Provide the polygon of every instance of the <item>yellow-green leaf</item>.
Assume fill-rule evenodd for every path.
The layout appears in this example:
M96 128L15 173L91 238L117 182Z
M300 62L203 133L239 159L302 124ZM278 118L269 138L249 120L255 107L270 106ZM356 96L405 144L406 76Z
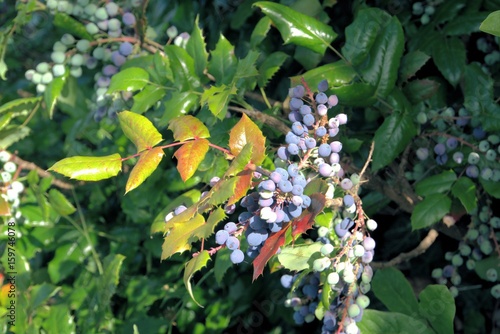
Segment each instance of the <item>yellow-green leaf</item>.
M77 210L76 209L72 204L61 192L56 189L51 189L49 192L49 202L56 212L62 216L67 216L75 212Z
M257 125L247 116L243 114L239 122L231 129L230 133L229 146L232 154L236 156L240 154L246 144L249 143L253 144L253 148L252 152L251 161L257 165L261 164L265 157L265 138Z
M191 297L195 303L201 307L204 307L196 301L193 294L192 290L191 281L192 276L198 271L205 267L210 258L209 252L207 250L203 250L196 256L187 263L184 273L184 283Z
M196 213L192 218L184 222L176 224L172 229L170 229L168 234L165 238L162 248L162 253L161 260L166 259L176 253L181 253L187 250L191 250L191 243L198 240L197 238L193 238L193 231L205 224L205 220L202 215Z
M158 147L143 152L140 156L139 160L132 170L128 179L126 186L125 194L134 189L144 182L146 178L150 176L154 172L161 161L164 154L163 149Z
M210 136L208 128L198 119L190 115L186 115L171 120L169 124L168 129L172 131L175 141L185 141L190 139L203 138L209 138Z
M186 143L179 148L174 155L178 161L177 168L180 174L183 181L186 182L190 178L191 178L204 158L209 148L209 144L208 140L204 139L200 139L192 141Z
M115 176L120 172L122 163L121 156L117 153L111 155L99 157L76 156L63 159L55 163L55 164L48 169L54 171L70 178L85 181L97 181L109 178Z
M207 104L209 109L215 116L221 120L225 118L227 111L227 107L229 103L231 96L236 94L237 90L235 86L229 87L223 84L219 87L215 86L210 87L210 89L205 90L202 96L201 101L202 104Z
M140 152L146 149L151 148L163 140L161 135L151 122L150 120L143 116L129 111L124 111L117 114L121 126L126 136L134 143L137 148L137 152Z

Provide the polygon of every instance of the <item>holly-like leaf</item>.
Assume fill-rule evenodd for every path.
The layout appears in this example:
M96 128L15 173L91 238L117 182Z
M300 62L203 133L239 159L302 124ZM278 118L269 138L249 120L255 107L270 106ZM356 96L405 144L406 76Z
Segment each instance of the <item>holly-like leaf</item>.
M209 138L210 136L208 128L198 119L189 115L179 117L171 120L169 124L168 129L172 131L175 140L180 142L185 141L190 139L203 138Z
M497 10L497 11L490 13L486 19L482 22L479 28L480 30L485 32L496 36L500 36L500 10Z
M234 176L243 170L244 170L248 163L249 163L252 156L252 152L253 144L251 143L247 143L236 157L231 163L231 164L224 175L226 177Z
M268 83L277 71L278 71L289 56L285 52L277 51L279 52L274 52L265 58L259 68L259 76L257 81L260 88L265 88Z
M437 222L445 216L450 210L451 204L451 200L446 194L436 193L425 197L424 200L419 203L415 206L411 216L412 229L415 230L428 227Z
M232 154L237 156L248 142L253 144L252 156L251 161L257 165L261 164L265 157L265 138L256 124L247 116L243 114L241 120L230 130L229 146Z
M53 114L54 110L57 100L61 94L65 84L67 76L66 75L54 78L50 84L46 88L44 94L44 98L46 106L47 111L50 119L52 119Z
M252 32L250 39L250 47L253 49L260 45L267 35L271 27L272 22L268 16L261 18L257 24L255 26Z
M265 267L270 258L275 255L279 248L284 245L285 241L285 236L286 232L291 225L288 225L269 237L265 242L263 247L261 249L259 255L255 258L253 262L254 270L252 280L254 281L262 274Z
M479 180L484 190L490 195L497 199L500 199L500 187L498 186L498 182L487 181L482 178L479 179Z
M16 99L8 102L0 106L0 114L3 113L9 112L16 113L21 113L27 111L31 111L42 99L41 95L40 97L33 97Z
M276 3L265 1L254 3L254 6L258 6L263 12L267 16L271 19L280 32L285 44L292 43L309 49L322 55L324 54L326 50L337 36L337 35L330 26L302 13L296 11L287 6Z
M11 212L9 203L7 201L4 197L0 196L0 216L11 216Z
M294 271L300 271L304 270L309 269L310 266L308 262L311 258L314 253L318 253L323 245L322 243L316 242L311 244L304 244L293 246L289 246L282 249L278 256L279 261L286 269Z
M205 220L202 215L196 213L193 217L188 220L181 223L176 223L174 227L170 229L168 234L165 238L162 248L162 254L161 259L163 260L168 258L176 253L181 253L187 250L191 250L191 243L198 240L195 238L193 238L193 231L205 224Z
M85 181L97 181L109 178L115 176L120 172L122 164L121 156L117 153L111 155L99 157L77 156L66 158L59 161L48 169L51 170L73 179Z
M163 127L170 123L171 120L176 118L182 116L195 109L198 107L200 98L199 95L192 92L174 92L166 104L167 109L164 113L158 124Z
M148 71L138 67L131 67L120 71L112 76L110 84L107 93L110 94L121 91L126 91L131 92L143 89L149 82L150 84Z
M201 104L207 104L210 111L218 118L222 120L226 117L227 111L227 107L230 101L231 97L237 93L237 88L233 85L229 87L225 85L219 86L212 86L208 89L203 92L201 99Z
M56 189L50 189L49 194L48 192L49 197L48 200L52 207L59 215L63 216L67 216L75 212L77 210L76 209L72 204L61 192Z
M229 205L236 204L239 200L245 196L250 188L252 183L252 179L253 171L247 169L241 172L235 177L236 181L233 195L228 199L227 204Z
M228 179L223 179L216 184L211 190L208 196L208 204L213 205L217 205L221 204L225 202L234 194L235 190L236 183L238 179L237 177L233 177Z
M186 50L182 48L175 45L167 45L164 49L166 55L169 59L174 78L174 82L180 91L197 91L200 86L200 80L195 70L195 66L194 59L190 56Z
M142 152L138 161L132 170L127 181L125 190L125 194L132 190L136 188L141 184L154 172L161 161L164 154L163 149L159 147L156 147L152 149Z
M295 239L296 236L301 234L312 228L314 223L314 219L323 209L326 203L326 199L324 195L320 193L315 193L310 196L311 200L311 204L305 212L296 220L292 222L293 227L292 231L292 235Z
M188 53L194 60L195 71L199 78L205 77L205 72L208 62L208 53L206 50L206 45L204 40L203 31L199 27L199 16L197 16L195 22L194 27L186 46L186 50Z
M210 60L208 64L208 70L211 75L213 75L218 85L224 84L229 85L233 80L234 75L236 71L237 60L234 54L234 48L226 38L222 35L221 35L215 49L211 52L211 56Z
M377 271L373 279L372 284L373 291L376 297L386 306L389 311L402 313L411 316L418 314L418 304L413 290L410 284L401 271L394 268L384 268Z
M450 169L449 171L445 171L439 174L428 177L419 182L415 186L415 190L418 195L422 196L426 196L437 193L444 193L449 191L457 179L456 173Z
M196 301L192 292L191 279L194 274L199 271L204 267L205 267L207 263L210 259L210 253L206 250L202 250L197 256L193 257L190 261L186 263L183 279L185 285L188 291L188 292L192 299L199 307L204 307Z
M468 213L475 209L477 207L476 186L474 182L469 178L465 176L462 176L454 183L451 189L452 194L459 199L462 204Z
M194 175L198 167L203 160L209 148L209 141L205 139L199 139L191 141L184 144L176 151L174 155L178 161L177 168L180 174L183 181L185 182Z
M233 267L235 265L231 262L230 257L230 255L232 251L226 248L222 248L224 249L220 249L216 254L216 257L214 267L214 275L216 280L219 284L221 283L224 276L224 275L228 269Z
M466 60L466 51L463 42L457 37L445 38L447 37L441 37L439 42L435 44L432 53L434 62L439 70L451 85L455 86L457 85L465 70Z
M132 112L136 113L141 114L147 111L154 105L163 98L166 94L165 88L161 86L151 85L146 85L144 89L140 92L134 96L134 103L131 109Z
M127 137L133 142L137 149L137 152L141 152L146 149L151 148L163 140L161 135L151 122L150 120L143 116L129 111L124 111L117 114L122 129Z
M26 126L10 126L0 132L0 148L6 149L13 144L24 138L30 134L31 129Z
M448 288L443 285L428 285L419 295L419 313L429 322L436 333L445 334L451 334L455 333L453 324L455 316L455 301Z

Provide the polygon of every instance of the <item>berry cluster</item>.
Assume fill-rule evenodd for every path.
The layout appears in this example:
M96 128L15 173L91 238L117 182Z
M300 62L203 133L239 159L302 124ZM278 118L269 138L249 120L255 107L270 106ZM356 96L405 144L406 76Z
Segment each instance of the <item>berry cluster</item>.
M422 25L426 25L429 23L432 16L435 12L435 7L431 4L425 4L422 2L414 2L412 6L412 11L413 15L418 16L420 16L420 22Z
M10 161L11 157L10 153L6 151L0 151L0 162L3 163L3 167L0 173L0 176L2 184L2 197L8 202L10 207L12 211L12 215L16 218L20 218L21 212L17 210L20 204L20 196L23 192L25 188L23 183L16 179L16 174L18 170L18 166L14 162Z

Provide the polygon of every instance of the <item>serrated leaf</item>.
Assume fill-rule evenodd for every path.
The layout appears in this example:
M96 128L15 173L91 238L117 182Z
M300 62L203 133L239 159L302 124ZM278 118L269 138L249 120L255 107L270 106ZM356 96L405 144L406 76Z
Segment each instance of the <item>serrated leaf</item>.
M154 81L162 85L166 84L168 82L173 82L174 80L173 73L170 67L170 63L168 58L164 56L159 52L156 52L153 56L153 70L149 72ZM127 63L131 61L128 59Z
M109 308L111 298L115 294L120 278L120 272L125 256L118 254L109 254L104 258L103 263L104 272L103 275L99 276L96 285L96 297L95 295L96 303L96 308L102 311L96 316L99 318L104 318L106 312L103 312Z
M454 183L451 189L452 194L459 199L462 204L468 213L477 207L476 187L474 182L469 178L465 176L462 176Z
M252 154L253 144L251 143L247 143L233 161L224 175L226 177L234 176L243 170L244 170L247 165L250 161Z
M165 88L161 86L151 85L146 85L142 91L135 95L133 99L134 103L131 109L131 111L135 113L142 114L150 109L154 105L163 98L166 94Z
M372 289L376 297L386 306L389 311L396 312L412 316L418 314L418 304L413 290L410 284L401 271L391 267L377 270L372 281Z
M357 323L361 333L380 334L396 333L401 334L405 333L437 334L429 328L423 320L410 316L395 312L384 312L376 310L367 309L363 311L363 316L361 321Z
M168 128L170 130L173 132L174 140L182 142L190 139L203 138L209 138L210 134L208 128L198 119L190 115L186 115L174 119L170 121Z
M76 324L67 306L62 304L57 305L53 305L48 308L48 314L43 322L43 328L49 332L56 333L76 333Z
M287 6L271 2L264 1L254 3L254 6L260 7L264 14L271 19L280 32L285 44L291 43L302 46L322 55L324 54L326 50L337 36L331 27L311 17L296 11Z
M132 170L127 181L125 190L125 194L141 185L145 180L147 178L154 172L161 161L164 155L163 149L159 147L156 147L152 149L142 152L138 161Z
M49 194L48 192L49 197L48 199L50 204L55 211L60 215L63 216L68 216L77 211L76 210L76 209L72 204L61 192L56 189L50 189Z
M451 170L447 171L443 171L442 173L428 177L419 182L415 186L415 190L418 195L423 196L427 196L431 194L440 193L445 193L449 191L457 179L456 173Z
M185 182L194 175L199 165L203 160L209 148L209 141L205 139L197 139L184 144L176 151L174 155L178 159L177 168L183 181Z
M232 82L235 72L236 72L237 60L234 54L234 48L226 38L221 34L220 37L216 45L216 49L211 52L211 57L208 64L208 70L210 74L214 77L216 82L220 85L224 84L228 85Z
M418 70L422 68L422 67L430 58L430 56L420 50L416 50L408 53L409 54L404 55L401 61L401 65L399 71L402 78L406 80L414 76Z
M440 37L439 42L436 43L433 48L432 54L434 62L441 73L452 86L456 87L465 70L466 58L466 51L463 42L456 37L447 38L445 37Z
M167 125L171 120L181 116L197 108L199 104L200 95L190 92L174 92L169 100L165 103L166 109L158 124L163 127Z
M190 56L186 50L175 45L167 45L164 49L166 54L169 59L170 63L170 67L173 73L174 81L173 81L177 88L181 91L197 91L200 86L200 80L195 70L195 66L194 59Z
M230 130L229 146L232 154L237 156L248 142L253 144L252 156L251 160L254 164L259 165L261 164L265 157L265 138L256 124L247 116L243 114L241 120Z
M444 27L442 31L445 35L452 36L465 35L469 35L476 32L479 32L481 24L486 18L489 14L486 12L480 12L470 13L470 12L463 15L459 16L455 18Z
M6 149L15 143L28 136L31 132L30 128L23 126L10 126L0 131L0 149Z
M199 26L199 16L197 16L194 25L194 27L186 46L186 50L188 53L194 60L195 71L199 78L205 77L205 71L207 67L208 61L208 53L206 49L206 44L204 40L203 32Z
M151 148L163 140L162 136L151 122L150 120L143 116L129 111L123 111L117 114L121 127L125 135L133 142L137 149L137 152L142 152L143 150Z
M196 256L186 263L183 279L185 285L188 291L188 292L192 299L199 307L204 307L196 301L193 294L191 284L191 279L194 274L202 269L207 264L210 259L210 255L207 250L203 250Z
M393 161L404 149L416 133L415 125L414 125L412 117L406 113L394 113L385 119L383 123L377 130L374 137L375 145L372 167L374 170L378 170Z
M453 324L455 315L455 301L448 288L443 285L428 285L419 295L419 313L429 322L436 333L445 334L451 334L455 333Z
M209 196L208 200L208 204L213 205L219 205L227 201L231 196L234 192L236 184L238 177L233 177L228 179L224 179L218 182L211 190L208 196Z
M265 59L262 63L259 68L259 76L257 82L260 88L265 88L269 81L280 68L289 56L285 52L277 51L279 52L274 52L265 58Z
M237 179L235 185L234 192L227 202L228 205L236 204L238 201L246 195L252 184L253 171L247 169L239 173L235 178Z
M404 93L413 104L416 104L420 102L428 99L435 95L439 91L440 83L434 80L426 79L420 79L422 80L416 79L418 80L413 80L408 83L404 88Z
M30 111L44 98L40 96L38 97L33 97L16 99L8 102L0 106L0 114L2 113L11 112L16 113L20 113L24 111Z
M259 255L254 259L253 264L254 270L253 274L252 281L254 281L262 274L267 263L276 253L280 247L284 245L285 241L285 235L287 231L291 225L286 226L266 239L264 245L261 249Z
M44 99L50 120L52 118L54 110L57 100L61 94L65 84L67 76L65 75L63 76L54 78L50 84L46 88L44 95Z
M191 189L169 202L167 206L156 216L151 226L150 234L152 234L165 231L165 218L167 214L171 212L180 205L184 205L189 208L195 203L199 202L201 196L201 192L196 189ZM175 218L179 216L175 216Z
M487 18L482 22L479 28L480 30L485 32L496 36L500 36L500 9L489 14Z
M51 170L73 179L85 181L97 181L109 178L117 175L121 169L122 162L120 154L116 153L111 155L99 157L77 156L66 158L59 161L48 169Z
M168 258L176 253L181 253L187 250L191 250L191 242L197 241L192 238L194 230L205 224L205 220L202 215L196 213L193 217L188 220L181 223L177 224L170 230L168 235L165 237L164 242L162 248L162 254L161 259L163 260Z
M260 45L267 35L271 27L272 22L270 18L266 16L266 17L261 18L257 24L255 26L252 32L250 39L250 47L253 49Z
M425 197L420 203L416 204L412 213L411 218L412 229L415 230L424 228L428 227L437 222L445 216L450 211L451 205L451 199L445 194L432 194Z
M107 93L110 94L117 92L124 91L131 92L143 89L146 85L150 83L149 79L149 75L147 71L141 68L137 67L131 67L122 70L112 76L110 84Z
M500 280L500 259L496 253L493 255L478 261L476 261L476 264L474 269L480 278L486 281L491 281L487 278L486 273L490 268L494 268L496 270L497 274L497 278L496 282Z
M232 96L236 94L238 89L233 85L229 87L225 85L219 86L212 86L208 89L203 92L201 99L201 104L207 104L210 111L218 118L222 120L226 117L227 111L227 107Z
M248 79L260 75L255 66L260 53L256 51L250 50L246 56L238 61L237 67L234 80L245 79L248 81ZM239 83L237 87L242 87Z
M308 262L313 254L319 252L323 244L317 242L310 244L303 244L295 246L288 246L282 249L278 255L278 259L281 265L283 265L286 269L294 271L300 271L305 270L309 268Z
M70 16L64 13L56 12L53 21L53 25L74 36L92 41L94 39L92 35L88 33L84 25Z

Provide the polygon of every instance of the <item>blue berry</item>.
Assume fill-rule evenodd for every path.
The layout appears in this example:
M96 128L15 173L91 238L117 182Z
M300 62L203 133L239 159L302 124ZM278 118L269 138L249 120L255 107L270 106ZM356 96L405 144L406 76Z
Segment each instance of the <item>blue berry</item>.
M290 105L291 109L295 110L299 110L304 103L303 102L300 98L295 98L295 97L290 100Z
M439 143L437 144L436 144L434 148L434 152L438 155L443 155L446 151L446 147L443 143Z
M342 143L339 141L334 141L330 143L330 147L332 152L335 153L339 153L342 149Z
M299 148L296 144L292 143L288 145L287 149L288 153L290 153L292 155L297 155L299 152Z
M327 131L325 127L323 126L321 126L317 128L315 133L318 137L322 137L326 135L327 133Z
M230 255L230 259L233 264L239 264L239 263L243 262L244 258L244 253L239 249L235 249Z
M288 160L289 155L287 150L286 147L281 147L277 150L277 154L280 159L284 160Z
M328 108L323 104L319 104L317 107L317 111L318 115L323 116L327 114Z
M328 97L325 93L321 92L317 94L315 99L318 104L326 104L328 101Z
M315 139L311 137L305 139L305 144L306 148L311 149L317 146L315 145L317 144Z
M292 191L293 187L291 182L287 180L282 180L278 185L279 189L283 192L287 193Z
M295 176L299 175L299 168L297 164L295 163L294 163L288 166L288 173L291 177L295 177Z
M229 233L232 233L236 231L237 229L237 227L235 223L233 222L229 222L225 224L224 229L226 231Z
M304 86L300 85L298 85L294 87L292 91L293 97L297 98L301 98L303 97L305 93L305 89Z
M219 230L216 234L215 239L217 244L221 245L225 244L228 238L229 238L229 234L228 231L224 230Z
M233 236L229 236L226 241L226 244L227 248L231 250L235 250L239 248L240 243L238 239L237 238ZM224 231L225 232L227 233L228 232Z
M289 144L298 144L300 140L300 138L292 132L288 132L285 138L286 143Z
M319 82L318 87L317 87L319 92L326 92L324 91L328 90L328 82L327 80L323 80Z
M328 157L330 154L332 150L330 145L325 143L323 144L321 144L318 149L318 154L323 157Z
M292 131L295 135L300 136L305 132L307 131L303 126L301 122L294 122L291 127Z
M313 115L311 114L305 114L303 118L303 123L307 126L311 126L315 123L315 119Z
M301 106L299 111L300 111L301 116L302 115L311 114L312 112L312 110L310 106L304 104L304 105Z
M325 177L329 177L332 173L333 171L331 165L324 163L323 163L318 166L319 168L318 170L321 176Z

